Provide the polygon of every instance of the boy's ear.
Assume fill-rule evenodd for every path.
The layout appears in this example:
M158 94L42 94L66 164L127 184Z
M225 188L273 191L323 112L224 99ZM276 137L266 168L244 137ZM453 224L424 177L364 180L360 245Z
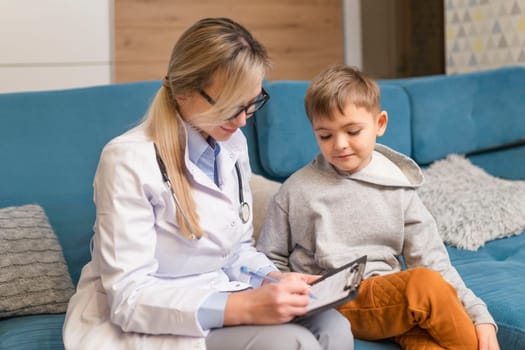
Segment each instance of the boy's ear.
M378 116L377 119L377 129L376 136L382 136L386 130L388 122L388 116L386 111L381 111Z

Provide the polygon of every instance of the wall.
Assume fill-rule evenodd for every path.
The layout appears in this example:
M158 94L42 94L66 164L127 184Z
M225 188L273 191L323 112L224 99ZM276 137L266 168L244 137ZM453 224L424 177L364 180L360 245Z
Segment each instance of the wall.
M111 59L112 33L112 0L0 0L0 92L10 92L34 90L60 89L90 85L106 84L111 81L112 73Z
M362 31L361 8L361 0L342 0L343 25L344 43L344 63L358 68L363 70L362 39Z
M363 70L374 77L383 79L419 76L444 73L444 47L443 0L361 0L362 42L362 60Z
M82 0L0 0L0 92L59 89L140 80L159 79L164 75L172 46L183 30L200 18L207 16L229 16L247 26L267 48L275 65L268 79L310 79L328 64L344 62L342 0L336 0Z
M491 69L503 66L518 65L525 65L525 0L444 0L446 8L446 73L451 74Z
M343 32L341 0L149 0L115 0L115 44L116 82L123 82L150 79L159 79L165 75L169 56L173 45L184 29L202 17L223 16L232 18L247 27L267 48L274 63L274 67L268 79L310 79L329 63L343 63Z

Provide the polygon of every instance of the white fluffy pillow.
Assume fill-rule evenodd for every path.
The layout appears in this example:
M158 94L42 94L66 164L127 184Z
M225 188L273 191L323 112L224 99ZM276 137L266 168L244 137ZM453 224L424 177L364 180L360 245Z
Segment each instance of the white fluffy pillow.
M474 165L467 159L458 155L451 155L444 159L433 163L428 169L424 170L425 178L425 184L419 188L418 192L422 200L436 220L441 237L445 242L463 249L476 250L490 240L506 237L522 233L525 229L525 181L514 181L497 178L487 173L482 169Z

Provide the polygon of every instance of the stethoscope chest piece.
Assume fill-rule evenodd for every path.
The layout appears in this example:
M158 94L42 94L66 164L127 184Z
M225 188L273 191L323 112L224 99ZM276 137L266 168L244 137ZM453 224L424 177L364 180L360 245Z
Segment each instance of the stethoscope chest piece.
M250 217L250 208L249 204L245 201L244 200L243 190L242 179L238 162L235 163L235 168L238 180L239 203L240 204L239 211L239 216L242 221L244 224L248 222Z
M240 203L239 211L239 215L243 223L247 223L249 221L250 215L250 208L248 203L243 201L243 202Z

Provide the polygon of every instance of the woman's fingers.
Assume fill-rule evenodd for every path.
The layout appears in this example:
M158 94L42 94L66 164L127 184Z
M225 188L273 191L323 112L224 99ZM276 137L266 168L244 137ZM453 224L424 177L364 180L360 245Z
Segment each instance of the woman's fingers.
M301 280L310 285L320 278L322 276L320 275L315 275L307 274L292 272L288 272L284 273L278 273L271 276L280 280L289 279L297 279Z
M297 277L291 278L282 278L279 282L265 284L256 289L234 293L229 296L225 311L225 325L240 324L274 324L287 322L297 316L305 314L310 300L309 294L310 286L302 279Z

